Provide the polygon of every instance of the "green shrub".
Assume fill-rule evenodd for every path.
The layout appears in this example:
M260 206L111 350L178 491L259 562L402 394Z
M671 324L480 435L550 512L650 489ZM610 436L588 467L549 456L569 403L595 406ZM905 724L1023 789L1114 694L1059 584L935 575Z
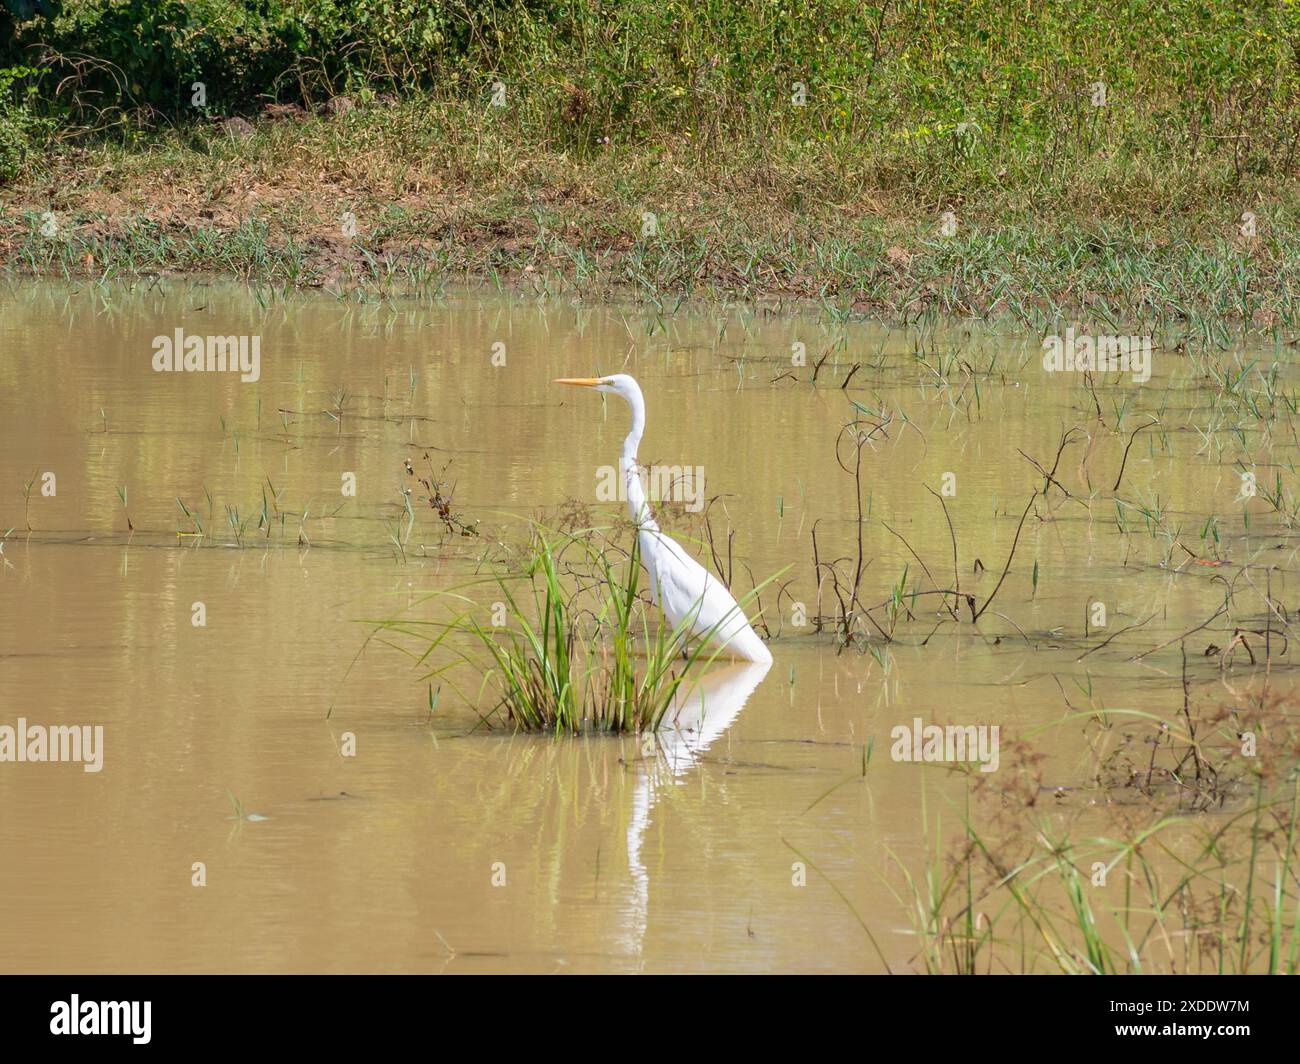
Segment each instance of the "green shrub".
M52 119L37 114L32 107L36 101L37 85L41 72L31 67L10 67L0 69L0 183L11 181L18 175L28 157L40 151L53 129L54 123Z
M293 67L304 38L287 11L278 3L244 3L226 0L94 0L72 5L54 22L47 43L63 73L71 74L72 104L86 110L151 108L171 114L193 113L194 82L202 82L209 107L225 112L249 106L261 96L274 96Z
M63 72L72 75L70 100L85 110L149 108L175 117L193 113L193 83L204 83L208 106L218 113L247 111L268 100L315 99L351 88L429 85L437 81L444 63L466 47L472 27L464 18L454 20L447 5L402 0L72 0L42 40Z
M65 0L61 14L20 22L20 54L45 52L63 89L62 106L89 113L108 108L193 118L192 84L202 81L213 113L250 112L269 99L317 102L329 94L432 90L438 95L482 102L493 79L507 84L510 104L497 117L545 133L558 147L592 150L607 143L689 137L712 144L727 136L854 157L867 149L892 161L876 176L886 183L928 186L936 195L957 200L1013 165L1035 174L1103 141L1113 158L1227 159L1236 181L1246 174L1290 174L1300 152L1300 3L1248 0L1236 5L1208 5L1199 0L1140 0L1118 12L1080 0L938 0L925 4L821 0L452 0ZM16 20L45 9L46 0L0 0L0 19ZM1090 106L1089 85L1106 85L1107 106ZM806 92L807 106L792 102L797 84Z

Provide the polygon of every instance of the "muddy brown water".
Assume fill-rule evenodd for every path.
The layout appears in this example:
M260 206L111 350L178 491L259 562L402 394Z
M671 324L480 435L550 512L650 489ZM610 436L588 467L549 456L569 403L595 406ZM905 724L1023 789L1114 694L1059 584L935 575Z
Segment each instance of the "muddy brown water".
M949 323L928 332L724 307L667 313L462 290L433 301L360 304L321 294L258 299L241 285L170 282L163 285L7 284L0 300L0 622L0 723L103 725L103 771L67 764L0 763L0 963L6 971L878 971L884 967L857 920L867 923L894 970L918 967L899 866L921 867L933 837L956 824L964 784L941 768L892 761L890 729L918 718L1036 733L1055 814L1088 825L1090 756L1065 700L1172 716L1182 701L1178 648L1154 649L1213 614L1231 568L1268 550L1275 597L1292 601L1295 539L1258 496L1243 503L1231 415L1201 437L1213 420L1199 363L1178 351L1156 350L1151 381L1097 379L1106 432L1077 374L1043 372L1038 337ZM476 728L477 712L445 688L434 711L402 655L373 647L348 671L371 620L463 578L525 519L578 499L599 514L599 467L615 463L628 418L620 401L552 386L552 378L619 371L638 377L650 412L642 462L703 468L713 528L758 579L790 565L788 593L765 604L775 663L767 674L737 665L708 674L703 723L650 763L635 738L542 738ZM1063 430L1081 427L1057 474L1074 499L1055 493L1025 525L1010 574L978 628L948 622L925 600L877 653L840 650L832 634L797 625L796 602L816 613L810 534L815 524L823 560L854 553L854 482L834 457L853 400L894 420L862 453L868 599L882 603L904 570L927 585L913 549L943 587L954 577L950 530L932 489L944 490L958 542L957 579L982 600L998 580L1027 499L1043 480L1019 451L1050 468ZM260 380L243 384L231 373L155 373L153 337L185 333L260 337ZM428 456L454 487L454 508L484 532L476 539L446 535L430 509L418 509L402 555L404 460ZM1126 457L1121 496L1166 511L1159 529L1131 509L1120 532L1110 491L1131 432L1154 415L1169 433L1140 432ZM1236 698L1245 676L1199 655L1193 664L1197 696ZM1294 457L1294 431L1248 444L1267 482ZM1286 352L1267 344L1246 357L1294 382ZM1212 513L1227 566L1193 565L1172 536L1209 561ZM257 528L268 481L286 520ZM1190 638L1190 650L1225 641L1222 621ZM1106 628L1083 630L1095 602L1106 605ZM699 530L670 503L664 524ZM1145 622L1084 658L1104 637Z

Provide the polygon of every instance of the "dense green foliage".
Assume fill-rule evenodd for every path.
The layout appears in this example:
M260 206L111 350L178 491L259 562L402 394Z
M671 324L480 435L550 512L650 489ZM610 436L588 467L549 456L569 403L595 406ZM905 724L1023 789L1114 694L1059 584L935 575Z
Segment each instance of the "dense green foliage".
M361 175L370 213L400 211L400 231L421 242L434 230L494 269L538 256L639 283L651 274L667 288L709 277L720 285L857 298L868 270L903 304L969 284L972 248L988 247L983 263L1010 271L1004 281L981 285L973 305L1000 304L1009 290L1048 300L1022 264L1049 263L1052 288L1080 286L1089 272L1139 279L1106 297L1135 313L1184 305L1180 294L1155 294L1145 265L1168 256L1171 278L1184 278L1203 249L1214 270L1258 270L1261 282L1232 288L1289 304L1292 235L1300 230L1300 0L1122 0L1110 5L1068 0L454 0L64 0L57 9L34 0L0 0L17 32L0 38L0 67L41 71L0 78L0 182L23 183L37 217L56 193L65 210L96 212L160 167L185 178L169 213L173 220L207 208L188 187L223 196L234 167L246 188L274 175L295 201L258 201L277 248L312 231L307 212L333 206L341 174ZM961 253L907 254L948 209L962 219ZM627 244L650 206L660 215L659 240ZM1241 245L1236 228L1245 211L1258 215L1258 242ZM1228 298L1218 282L1195 285L1196 301ZM356 108L321 108L334 95L347 95ZM212 119L235 115L254 121L221 126ZM624 255L659 256L655 269ZM1248 320L1258 302L1237 297ZM447 230L446 202L459 212Z
M245 113L270 100L313 101L336 92L415 91L479 98L500 80L521 116L548 124L579 147L611 139L631 142L668 131L707 137L738 131L828 140L849 147L866 138L909 141L912 165L931 166L965 155L995 158L1007 150L1075 151L1099 139L1156 138L1145 151L1231 153L1238 169L1292 168L1300 129L1300 4L1276 0L1221 5L1194 0L1133 0L1110 6L1075 0L934 0L864 4L854 0L462 0L434 5L410 0L68 0L56 11L44 0L4 0L18 26L6 61L46 66L62 87L56 104L77 117L109 109L194 117L192 85L204 82L209 113ZM1095 83L1104 82L1108 105L1093 107Z
M85 86L117 102L184 111L191 80L206 80L225 111L246 107L264 98L289 98L357 86L476 90L499 76L531 102L549 102L604 129L627 133L662 126L685 129L723 119L779 113L826 134L907 119L913 136L934 136L961 120L1011 139L1043 133L1059 124L1062 114L1086 116L1088 84L1102 79L1113 96L1136 96L1179 124L1278 115L1296 102L1300 7L1280 0L1219 4L1185 0L1133 0L1109 6L1074 0L959 0L864 4L851 0L656 0L463 0L441 4L390 0L66 0L60 13L40 15L32 0L5 0L8 8L27 13L8 59L30 61L32 50L86 63ZM790 116L796 81L806 85L808 107Z

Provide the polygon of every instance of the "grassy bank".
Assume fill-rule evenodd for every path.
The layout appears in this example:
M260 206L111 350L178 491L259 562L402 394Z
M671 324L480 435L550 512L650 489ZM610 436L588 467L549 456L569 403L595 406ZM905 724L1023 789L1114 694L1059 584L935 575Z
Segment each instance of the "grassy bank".
M1292 331L1300 276L1300 213L1295 178L1300 159L1300 14L1285 2L1254 2L1229 11L1172 0L1156 0L1100 11L1075 0L1024 4L659 4L493 3L454 5L412 21L403 2L345 14L324 3L188 5L188 23L97 0L24 22L8 62L27 64L6 89L9 182L0 189L0 249L10 270L36 274L147 275L161 270L230 272L273 284L434 289L450 280L484 278L594 295L628 287L659 301L694 295L824 300L831 309L905 318L931 311L1011 315L1029 324L1073 314L1120 326L1184 321L1201 338L1240 328ZM128 35L169 45L145 58L120 43ZM204 83L202 108L186 86Z

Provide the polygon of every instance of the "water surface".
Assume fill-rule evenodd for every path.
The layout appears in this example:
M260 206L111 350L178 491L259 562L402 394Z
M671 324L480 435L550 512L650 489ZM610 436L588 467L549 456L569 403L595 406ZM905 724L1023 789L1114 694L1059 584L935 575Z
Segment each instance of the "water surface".
M1088 826L1090 754L1077 726L1052 727L1077 702L1175 715L1183 699L1178 646L1156 649L1214 613L1233 567L1269 552L1273 596L1293 602L1294 535L1260 498L1239 502L1243 452L1263 483L1292 472L1295 431L1232 440L1245 422L1211 402L1199 361L1158 349L1151 382L1099 377L1096 401L1076 376L1042 372L1039 339L953 324L921 332L730 308L663 313L461 291L437 300L364 305L318 294L266 299L234 285L173 282L125 288L23 283L0 292L0 532L7 529L0 580L0 720L103 725L103 772L66 765L0 764L0 956L7 971L875 971L919 966L899 866L921 867L932 842L955 827L966 784L940 769L890 760L890 729L918 718L1039 731L1045 806ZM375 646L348 670L372 620L464 579L521 535L522 521L577 500L599 518L619 509L595 500L600 466L615 463L628 418L620 402L550 385L551 378L622 371L639 378L650 410L642 462L704 467L714 535L759 580L789 565L787 591L764 602L776 662L765 676L737 666L709 676L701 728L647 760L636 738L545 739L477 727L480 713L444 688L434 711L403 656ZM1078 427L1056 474L1074 497L1052 491L1025 525L1009 577L977 628L949 621L926 600L873 655L795 621L816 611L811 530L826 561L855 553L855 484L834 456L854 399L859 417L893 419L863 452L864 539L872 604L929 570L985 598L999 578L1027 500L1044 480L1019 451L1051 469L1063 431ZM154 372L152 338L180 328L188 333L260 336L260 377ZM477 537L452 536L426 507L405 534L405 461L442 473ZM1212 656L1191 662L1197 697L1233 699L1243 679ZM1214 356L1225 365L1280 364L1282 388L1295 387L1288 355L1274 347ZM661 523L690 537L702 528L683 506L663 506ZM24 483L54 472L58 494L23 501ZM938 501L947 473L958 558ZM1223 621L1197 634L1193 651L1225 640ZM1108 628L1084 632L1091 604L1105 603ZM1125 529L1110 496L1122 460ZM1144 623L1080 661L1109 634ZM195 861L206 865L206 887L191 885ZM269 487L271 527L257 527Z

